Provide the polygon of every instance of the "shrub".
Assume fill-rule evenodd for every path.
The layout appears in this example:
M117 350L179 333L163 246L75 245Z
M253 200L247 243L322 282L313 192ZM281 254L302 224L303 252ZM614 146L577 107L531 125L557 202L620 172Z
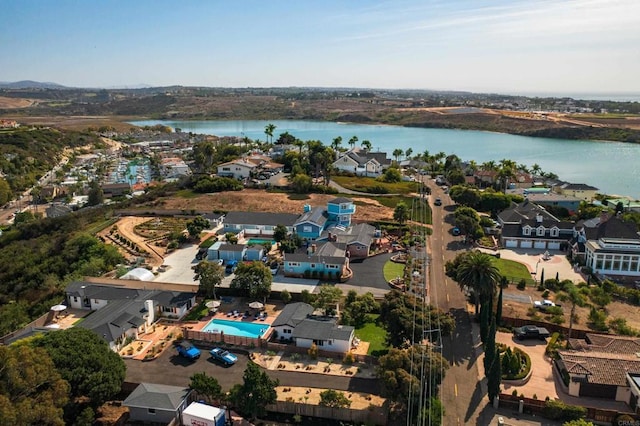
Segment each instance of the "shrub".
M545 350L545 354L551 358L556 359L557 359L558 355L558 348L560 347L560 343L558 341L560 335L558 332L554 332L551 336Z
M307 351L308 355L313 359L317 359L318 355L318 349L315 343L313 343Z
M546 299L548 298L550 293L549 290L544 290L542 294L542 298Z
M354 354L350 351L346 353L343 359L343 364L347 364L349 365L354 363L355 362L355 358Z
M587 409L583 407L568 405L560 401L550 400L545 402L545 406L543 410L543 415L549 419L565 421L575 420L586 417Z
M518 283L517 285L517 289L520 290L524 290L526 287L526 281L523 277Z

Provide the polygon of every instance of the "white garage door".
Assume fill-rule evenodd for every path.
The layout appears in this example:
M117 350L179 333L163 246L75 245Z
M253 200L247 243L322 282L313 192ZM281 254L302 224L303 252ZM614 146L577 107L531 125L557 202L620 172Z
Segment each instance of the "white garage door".
M522 248L532 248L532 241L521 241L520 246Z
M534 248L539 249L545 249L546 247L546 242L544 241L536 241L534 244Z
M505 246L508 248L513 248L517 247L517 241L513 240L506 240L505 242Z
M548 245L548 249L555 250L560 250L560 243L558 242L549 242Z

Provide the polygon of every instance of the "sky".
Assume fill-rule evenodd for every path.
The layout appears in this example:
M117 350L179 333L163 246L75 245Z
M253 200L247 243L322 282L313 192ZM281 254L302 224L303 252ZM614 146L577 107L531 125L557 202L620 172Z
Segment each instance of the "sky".
M0 81L34 80L52 82L75 87L132 87L143 84L153 86L270 87L340 87L451 90L519 94L640 93L640 0L402 0L380 1L348 0L224 0L180 1L148 0L122 1L100 0L0 0Z

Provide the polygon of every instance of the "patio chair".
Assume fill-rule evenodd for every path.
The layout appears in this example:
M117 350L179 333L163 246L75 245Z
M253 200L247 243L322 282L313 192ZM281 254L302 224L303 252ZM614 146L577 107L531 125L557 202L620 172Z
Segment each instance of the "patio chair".
M266 312L263 312L260 316L259 320L262 321L264 321L267 317L267 316Z
M232 311L228 311L230 312L227 312L226 316L228 317L232 317L233 316L233 312Z

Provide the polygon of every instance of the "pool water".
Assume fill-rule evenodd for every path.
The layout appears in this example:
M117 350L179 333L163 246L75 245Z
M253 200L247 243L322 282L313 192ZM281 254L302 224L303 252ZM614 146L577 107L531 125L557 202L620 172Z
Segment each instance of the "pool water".
M247 244L254 244L261 245L265 243L269 243L273 245L272 246L276 244L276 242L272 240L268 239L252 238L250 238L247 242Z
M269 324L250 323L217 319L213 319L201 330L204 332L222 332L225 334L244 337L259 338L266 332L269 327Z

